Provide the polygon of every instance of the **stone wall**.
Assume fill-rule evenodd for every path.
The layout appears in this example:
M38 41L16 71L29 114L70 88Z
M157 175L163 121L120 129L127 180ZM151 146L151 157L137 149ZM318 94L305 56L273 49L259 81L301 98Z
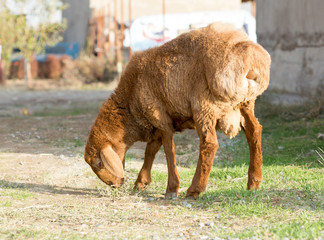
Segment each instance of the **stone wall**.
M315 96L324 93L324 0L273 0L269 1L261 0L257 0L256 4L257 10L257 28L258 42L268 50L272 57L271 80L269 89L292 93L296 93L302 95L311 95Z

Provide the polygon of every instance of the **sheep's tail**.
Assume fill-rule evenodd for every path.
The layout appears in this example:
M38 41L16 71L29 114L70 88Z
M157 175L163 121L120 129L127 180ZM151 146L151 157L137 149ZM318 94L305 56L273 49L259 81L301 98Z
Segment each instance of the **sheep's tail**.
M261 46L250 41L238 43L231 48L227 49L223 56L217 56L217 61L212 64L210 60L205 62L206 77L210 89L211 89L215 96L224 101L231 101L238 102L255 99L257 96L262 94L267 88L269 84L270 74L270 68L271 58L267 51Z
M256 91L259 95L265 91L268 87L270 79L270 72L271 58L269 54L260 44L250 43L246 50L245 58L244 63L245 61L245 77L248 81L249 85L249 91Z

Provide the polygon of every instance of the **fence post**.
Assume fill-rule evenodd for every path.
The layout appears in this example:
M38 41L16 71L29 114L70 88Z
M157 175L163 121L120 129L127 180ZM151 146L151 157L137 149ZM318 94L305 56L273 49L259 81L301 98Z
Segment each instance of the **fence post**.
M3 67L2 56L2 47L1 38L0 41L0 85L4 85L5 83L5 76Z
M120 52L120 30L118 29L117 16L117 0L114 0L114 21L115 29L114 27L115 33L115 50L116 66L118 74L118 77L119 79L122 71L122 64Z
M131 39L131 26L132 14L131 9L132 11L131 0L129 0L129 5L128 3L129 7L129 50L128 48L129 52L129 61L131 57L131 42L132 44Z
M162 0L162 10L163 24L162 23L163 27L163 43L165 43L165 17L166 11L165 0Z

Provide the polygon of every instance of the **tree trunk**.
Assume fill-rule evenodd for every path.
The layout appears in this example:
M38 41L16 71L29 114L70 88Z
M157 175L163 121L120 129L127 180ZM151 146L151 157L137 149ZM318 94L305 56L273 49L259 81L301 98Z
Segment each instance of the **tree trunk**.
M0 57L0 85L5 85L5 67L4 63L1 59Z
M5 74L4 67L4 63L2 59L2 49L1 38L0 40L0 85L4 85L5 83Z
M26 86L30 88L31 86L32 75L31 72L31 66L30 62L26 57L24 60L24 81Z

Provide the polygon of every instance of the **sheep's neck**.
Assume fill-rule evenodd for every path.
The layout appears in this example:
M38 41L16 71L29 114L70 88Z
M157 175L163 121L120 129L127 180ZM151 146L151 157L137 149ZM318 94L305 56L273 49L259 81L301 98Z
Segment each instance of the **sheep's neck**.
M134 144L133 143L137 141L136 136L132 122L132 117L126 104L123 104L117 101L115 96L110 97L103 105L98 115L97 123L103 123L105 124L100 124L101 130L106 136L107 140L114 145L123 145L127 148Z

